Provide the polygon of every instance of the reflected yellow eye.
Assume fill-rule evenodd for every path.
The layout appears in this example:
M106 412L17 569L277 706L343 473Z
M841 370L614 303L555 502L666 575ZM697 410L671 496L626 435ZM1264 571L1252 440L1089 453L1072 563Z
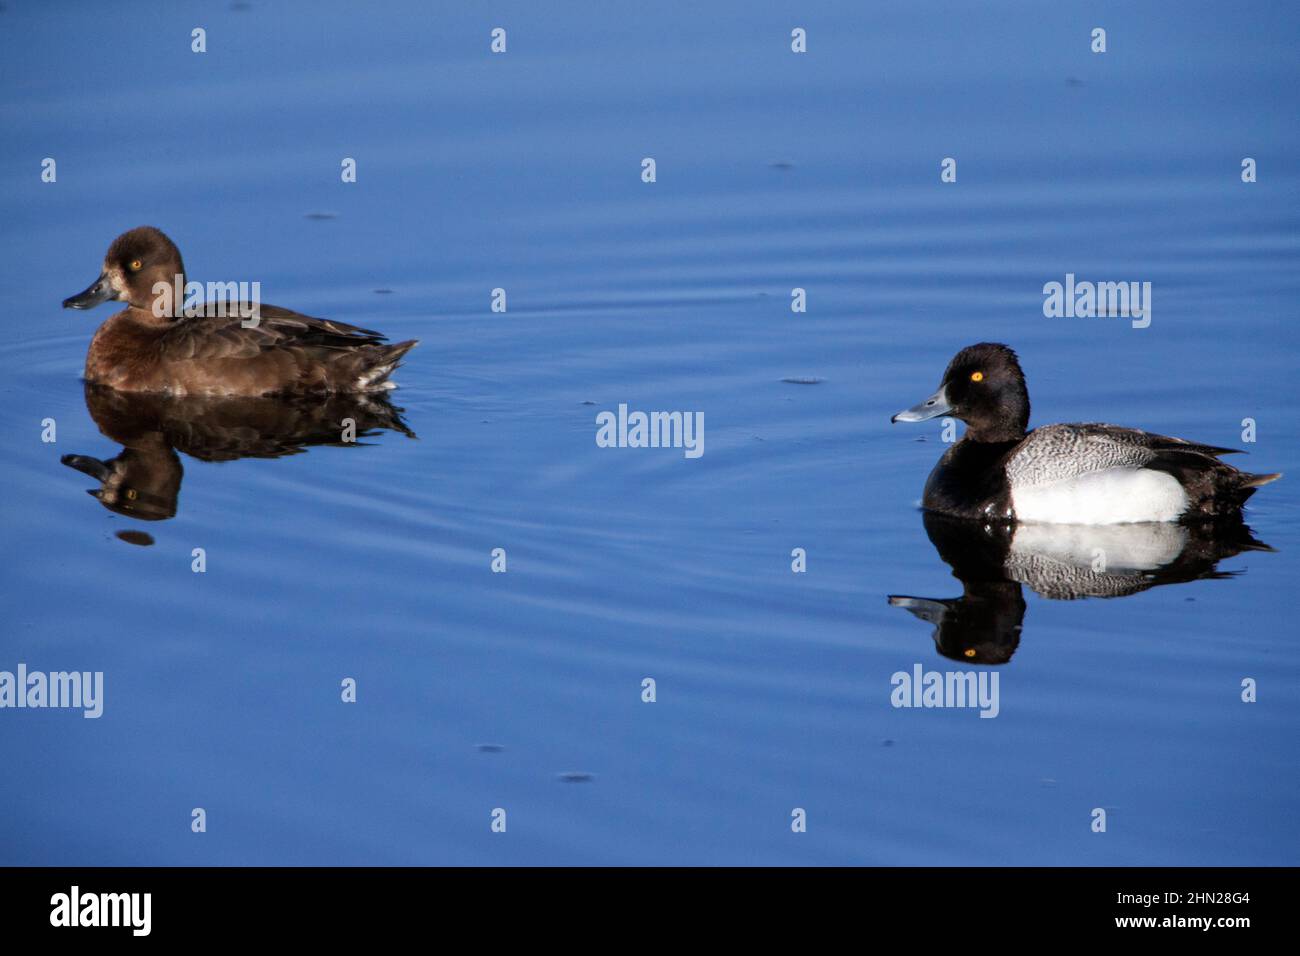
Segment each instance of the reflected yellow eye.
M976 650L973 648L969 648L964 651L964 656L968 658L973 658L976 654Z
M129 262L129 269L134 272L135 271L139 271L142 267L142 261L138 259Z
M971 374L970 379L973 382L981 382L984 378L984 373L977 371Z

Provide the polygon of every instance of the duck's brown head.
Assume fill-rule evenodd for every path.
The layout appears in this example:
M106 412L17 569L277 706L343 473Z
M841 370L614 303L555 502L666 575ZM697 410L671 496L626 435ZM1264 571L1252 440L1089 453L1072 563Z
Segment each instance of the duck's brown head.
M180 311L184 292L177 296L175 289L184 290L184 267L178 248L162 231L150 226L141 226L124 233L111 244L105 257L101 274L86 290L63 301L64 308L88 309L109 300L127 302L132 306L169 319Z

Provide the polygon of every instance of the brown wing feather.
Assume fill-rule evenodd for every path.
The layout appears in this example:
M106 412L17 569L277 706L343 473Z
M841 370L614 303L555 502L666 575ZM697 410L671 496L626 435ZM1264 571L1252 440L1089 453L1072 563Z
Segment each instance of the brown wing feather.
M161 344L164 356L171 360L203 360L252 358L267 350L295 346L325 349L347 349L383 343L386 337L379 333L341 322L311 317L272 305L261 305L258 324L246 327L241 316L183 318L164 334Z
M170 369L182 391L204 394L278 394L344 391L365 391L391 387L386 380L415 341L387 344L383 334L342 322L317 318L270 305L260 305L257 324L247 326L239 315L224 317L197 317L178 320L159 338L159 366Z

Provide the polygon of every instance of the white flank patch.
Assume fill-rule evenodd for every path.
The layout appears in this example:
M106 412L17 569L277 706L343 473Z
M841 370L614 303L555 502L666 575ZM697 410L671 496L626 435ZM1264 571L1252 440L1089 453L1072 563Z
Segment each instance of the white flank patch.
M1065 480L1012 490L1012 503L1016 519L1025 522L1093 525L1175 521L1187 507L1187 496L1176 479L1165 472L1139 468L1115 467L1084 474Z

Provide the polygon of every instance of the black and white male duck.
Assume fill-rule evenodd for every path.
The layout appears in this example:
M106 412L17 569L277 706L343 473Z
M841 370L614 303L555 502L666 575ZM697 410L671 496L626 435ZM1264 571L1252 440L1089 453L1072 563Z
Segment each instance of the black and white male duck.
M248 321L250 303L241 303L229 315L184 317L182 304L170 290L185 287L184 267L177 247L160 229L144 226L123 233L110 245L99 277L84 291L63 301L64 308L88 309L111 299L128 305L102 324L90 342L85 365L85 381L126 391L178 395L247 396L379 391L395 387L388 378L417 340L387 344L383 334L337 321L316 318L271 305L257 304L257 322Z
M918 422L946 415L967 423L966 434L941 457L926 482L922 502L926 510L967 518L1067 524L1112 524L1209 519L1236 513L1257 488L1279 478L1280 474L1249 474L1220 461L1219 456L1235 451L1109 424L1053 424L1027 431L1031 408L1025 381L1016 353L1004 344L982 343L962 349L950 361L939 389L925 401L892 417L891 422Z

